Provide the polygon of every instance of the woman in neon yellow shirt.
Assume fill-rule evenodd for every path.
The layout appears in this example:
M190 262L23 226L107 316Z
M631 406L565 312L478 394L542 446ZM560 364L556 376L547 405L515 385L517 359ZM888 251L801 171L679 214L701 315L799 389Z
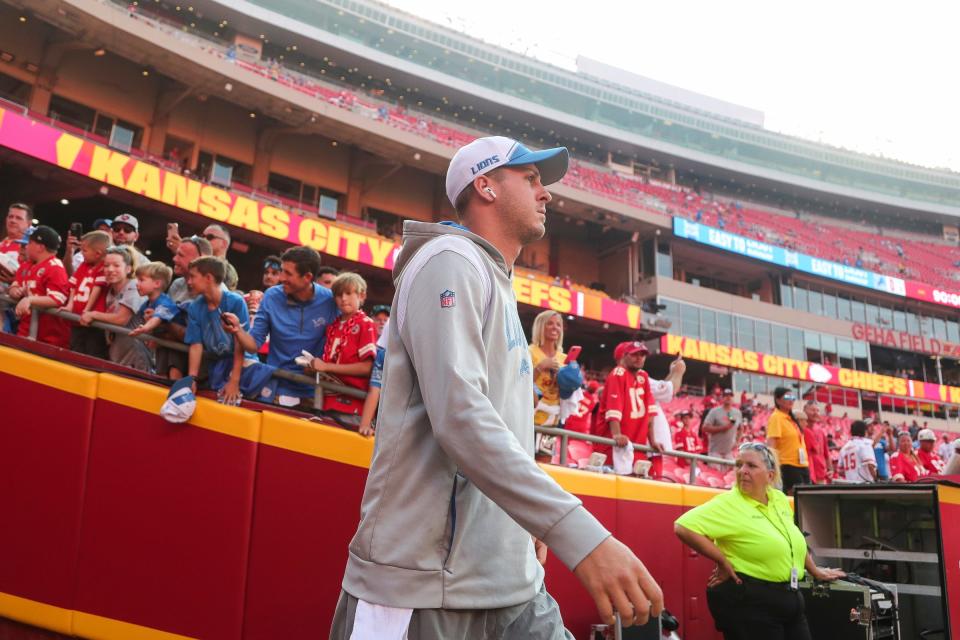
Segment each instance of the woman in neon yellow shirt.
M717 566L707 585L707 602L718 630L722 632L725 640L769 639L774 640L812 640L804 613L804 601L796 585L807 570L816 580L829 581L845 576L841 570L817 567L807 549L805 538L794 522L793 513L788 497L776 488L780 480L778 458L766 444L746 443L739 447L736 463L736 484L732 489L687 512L675 521L675 531L680 540L702 555L716 562Z

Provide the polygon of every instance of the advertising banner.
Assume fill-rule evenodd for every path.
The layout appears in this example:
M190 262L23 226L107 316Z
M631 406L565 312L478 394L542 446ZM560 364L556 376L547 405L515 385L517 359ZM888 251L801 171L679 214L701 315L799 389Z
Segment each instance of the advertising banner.
M401 246L392 240L328 220L302 216L288 209L190 178L66 132L11 111L0 108L0 145L100 182L203 217L296 245L309 246L322 253L380 268L392 269ZM517 298L521 303L634 329L640 328L642 314L639 307L582 291L546 283L519 267L513 280Z
M884 328L862 323L853 323L852 327L851 336L858 340L863 340L878 345L891 348L953 358L960 358L960 344L942 341L938 339Z
M681 354L684 358L728 367L752 373L763 374L821 384L905 397L960 404L960 388L951 386L935 384L814 363L717 344L697 339L667 334L661 337L660 348L663 353L671 355Z

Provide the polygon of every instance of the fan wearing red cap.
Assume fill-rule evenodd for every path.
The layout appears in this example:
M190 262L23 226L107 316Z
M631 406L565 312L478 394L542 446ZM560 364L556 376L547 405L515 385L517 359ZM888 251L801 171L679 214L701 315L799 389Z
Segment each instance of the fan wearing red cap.
M615 439L617 446L625 446L628 442L650 446L660 448L649 432L650 405L655 404L648 375L642 368L649 350L644 343L637 341L621 342L615 349L614 356L618 365L611 371L606 380L600 408L600 414L602 422L599 435ZM608 455L608 463L612 458L612 448L608 445L595 445L594 450ZM644 453L634 451L634 461L647 459Z
M676 414L678 429L674 435L674 446L675 450L690 453L702 453L702 445L699 438L691 427L693 417L693 413L690 409L685 409ZM689 462L686 459L678 458L676 463L680 466L688 466Z

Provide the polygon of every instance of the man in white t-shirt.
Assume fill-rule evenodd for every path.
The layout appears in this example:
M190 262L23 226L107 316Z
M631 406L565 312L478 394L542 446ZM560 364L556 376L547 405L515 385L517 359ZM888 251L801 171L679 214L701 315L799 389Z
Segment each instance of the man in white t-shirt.
M953 444L948 434L942 434L942 441L937 450L939 457L946 463L949 461L953 454Z
M650 408L650 425L655 441L662 446L665 451L673 451L673 438L669 423L661 406L670 402L681 386L686 367L687 366L679 353L676 359L670 364L668 376L663 381L650 378L651 391L655 402ZM663 458L661 454L652 453L648 456L652 463L650 476L657 479L662 475Z
M841 480L848 483L871 483L876 481L877 473L876 459L873 448L872 440L866 437L866 425L864 421L858 419L850 425L851 438L840 450L838 462L838 469Z

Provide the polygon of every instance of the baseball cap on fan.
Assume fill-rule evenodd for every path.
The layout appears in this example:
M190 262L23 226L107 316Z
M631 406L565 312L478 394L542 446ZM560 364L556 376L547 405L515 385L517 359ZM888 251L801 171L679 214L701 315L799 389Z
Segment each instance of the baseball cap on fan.
M111 226L114 226L118 224L125 224L131 226L137 232L140 226L136 217L128 213L122 213L122 214L113 219Z
M29 242L35 242L41 244L49 251L56 252L59 248L61 243L61 239L58 233L51 227L44 225L38 225L31 233L29 237Z
M475 178L497 168L508 166L536 165L540 173L541 184L547 185L557 182L566 174L570 154L564 146L538 151L531 150L516 140L502 136L490 136L477 139L462 147L456 152L449 165L446 178L446 193L452 205L456 206L457 197Z
M619 362L624 356L637 352L649 354L649 349L644 343L637 341L626 341L617 345L614 351L614 359Z

